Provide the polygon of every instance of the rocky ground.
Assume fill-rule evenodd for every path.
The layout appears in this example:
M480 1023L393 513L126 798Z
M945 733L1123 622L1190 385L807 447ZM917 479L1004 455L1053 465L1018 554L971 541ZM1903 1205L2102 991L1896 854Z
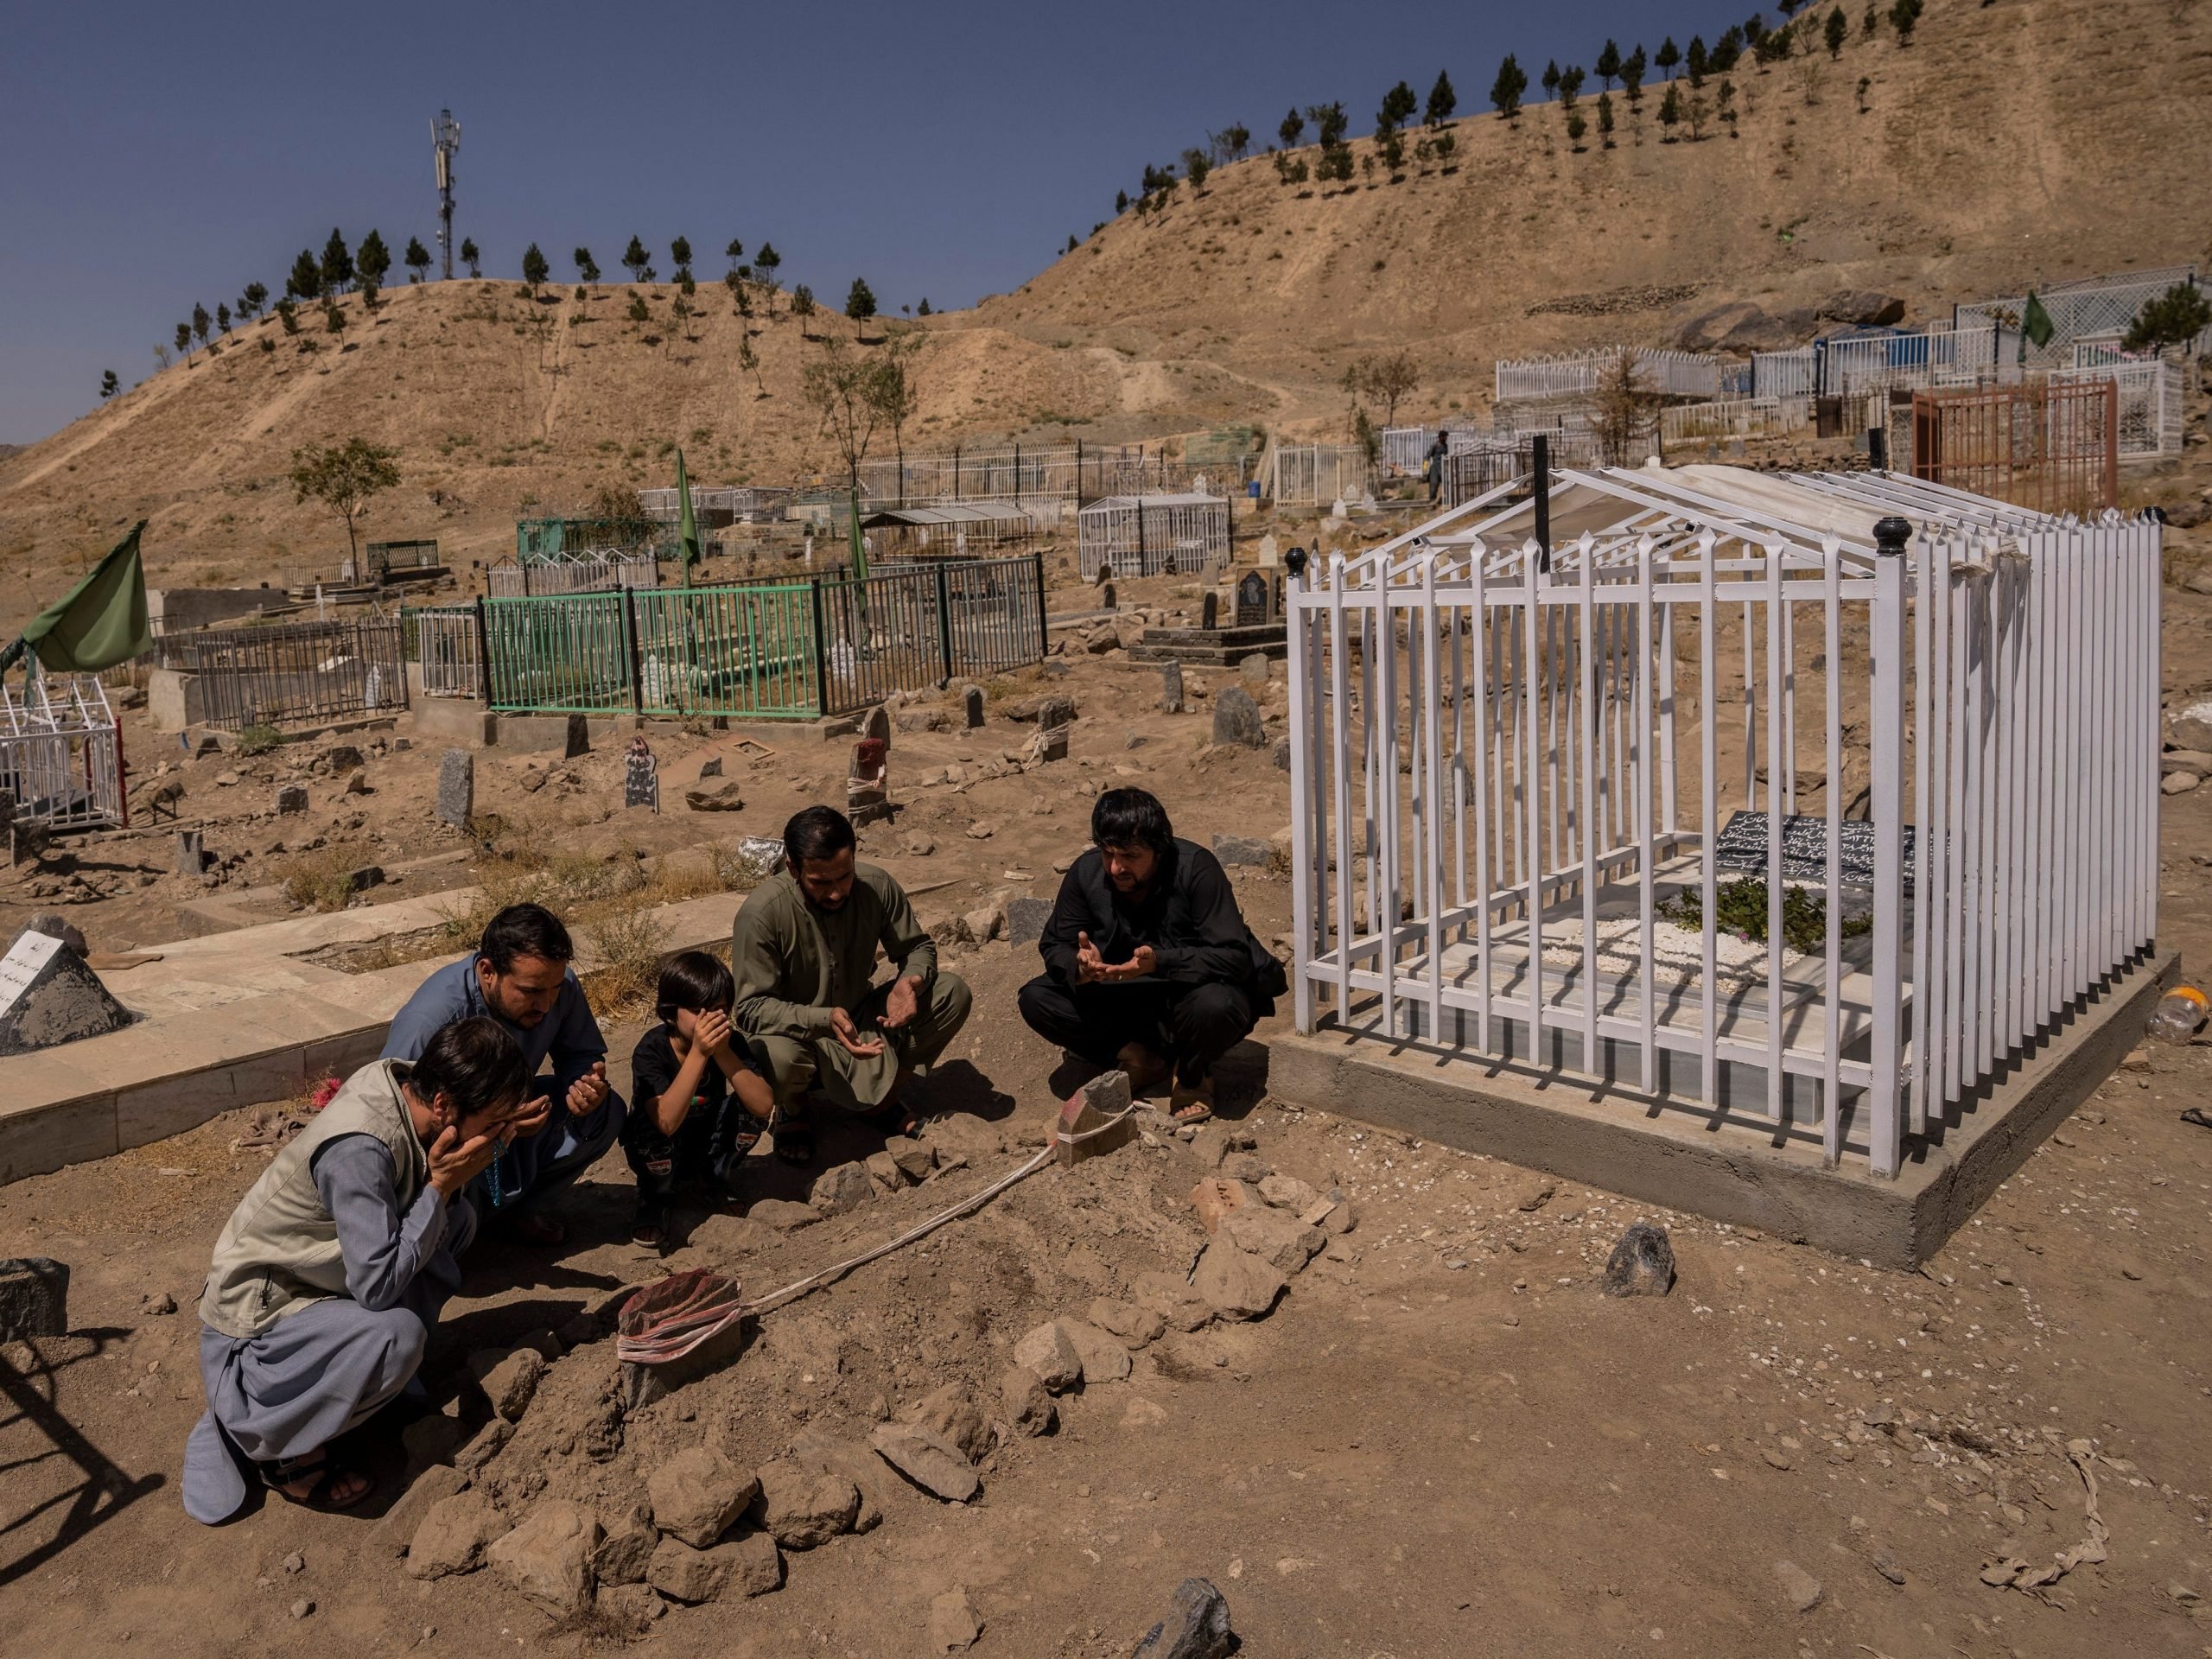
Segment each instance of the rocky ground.
M1185 1141L1154 1120L1140 1140L1068 1170L1049 1166L918 1243L743 1325L702 1376L626 1414L610 1322L626 1290L675 1269L709 1268L761 1296L899 1232L1029 1162L1072 1075L1014 1015L1032 947L961 942L960 917L1052 887L1099 785L1128 777L1161 793L1186 834L1267 839L1285 820L1280 679L1260 690L1261 748L1210 744L1220 673L1185 715L1156 709L1157 674L1079 647L1069 667L996 686L983 732L968 735L948 702L894 711L895 825L869 832L976 990L976 1016L925 1093L931 1128L902 1168L857 1130L829 1136L811 1171L755 1160L747 1212L689 1211L665 1258L630 1245L627 1172L602 1164L565 1203L573 1242L553 1255L487 1241L432 1345L429 1412L368 1456L378 1491L344 1517L267 1504L214 1531L184 1518L175 1490L184 1435L200 1408L192 1303L221 1220L264 1164L237 1113L171 1141L0 1189L0 1255L53 1255L72 1263L71 1338L7 1351L12 1420L0 1426L0 1605L23 1652L152 1643L165 1653L588 1651L643 1640L664 1653L897 1655L949 1651L1058 1656L1128 1654L1188 1575L1218 1585L1249 1653L1376 1656L1514 1653L2196 1655L2212 1648L2206 1255L2212 1137L2177 1116L2206 1095L2207 1048L2149 1048L2097 1093L1919 1275L1896 1275L1359 1124L1356 1100L1301 1113L1268 1092L1263 1041L1236 1057L1221 1125ZM323 836L395 872L423 887L500 876L541 840L601 866L763 832L841 785L842 745L752 755L711 732L661 738L667 813L620 811L619 750L566 761L480 756L479 811L504 821L482 849L429 822L435 751L393 747L364 743L365 796L345 793L352 766L298 767L311 807L298 828L268 813L304 749L172 762L218 853L246 855L217 884L168 874L67 907L98 951L287 912L270 843ZM2161 942L2205 960L2203 790L2168 799ZM1636 1219L1667 1228L1678 1277L1664 1298L1604 1295L1607 1256ZM2212 691L2204 597L2171 593L2164 671L2171 701ZM1025 774L1006 770L1033 731L1007 711L1046 694L1077 701L1070 760ZM1288 881L1266 863L1231 867L1241 899L1263 938L1287 927ZM714 757L743 807L698 814L678 803ZM1225 1179L1243 1207L1210 1235L1194 1193ZM638 1026L608 1030L624 1062Z

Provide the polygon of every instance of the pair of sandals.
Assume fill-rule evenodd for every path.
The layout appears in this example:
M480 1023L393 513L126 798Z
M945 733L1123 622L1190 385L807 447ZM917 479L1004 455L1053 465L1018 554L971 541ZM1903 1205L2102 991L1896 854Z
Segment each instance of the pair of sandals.
M366 1476L333 1459L326 1447L296 1458L258 1463L254 1466L264 1487L289 1502L321 1512L340 1512L359 1505L374 1489L374 1482ZM292 1490L303 1482L308 1483L304 1492Z
M817 1158L817 1140L812 1128L804 1122L778 1121L771 1128L776 1156L788 1166L798 1168L810 1166ZM894 1101L862 1117L861 1121L888 1140L895 1138L915 1139L920 1135L925 1122L919 1116Z

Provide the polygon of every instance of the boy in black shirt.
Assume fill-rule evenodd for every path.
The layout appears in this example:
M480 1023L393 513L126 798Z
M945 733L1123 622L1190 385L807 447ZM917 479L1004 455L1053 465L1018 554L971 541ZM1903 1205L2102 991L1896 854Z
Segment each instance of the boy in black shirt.
M724 1196L740 1160L749 1153L771 1116L774 1097L768 1084L752 1065L746 1046L734 1038L730 1018L735 988L730 969L710 953L693 950L672 957L659 975L656 1012L662 1023L646 1031L632 1054L632 1107L623 1129L624 1151L638 1180L639 1210L632 1236L639 1243L658 1247L664 1236L667 1208L678 1181L699 1182Z

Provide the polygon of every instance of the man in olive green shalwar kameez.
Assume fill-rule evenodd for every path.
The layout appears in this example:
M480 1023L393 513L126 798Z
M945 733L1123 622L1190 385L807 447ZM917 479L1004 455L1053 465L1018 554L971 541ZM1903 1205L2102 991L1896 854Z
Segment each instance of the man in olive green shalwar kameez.
M971 1007L969 988L956 975L938 969L934 944L918 924L904 891L885 870L855 860L855 840L850 822L833 809L816 806L797 815L785 828L785 866L747 895L735 918L731 953L737 997L733 1019L775 1092L779 1122L794 1124L810 1090L845 1109L880 1116L890 1128L912 1131L899 1094L915 1071L933 1064L963 1025ZM873 983L879 948L895 968L895 978L880 987ZM779 1130L779 1142L799 1138Z

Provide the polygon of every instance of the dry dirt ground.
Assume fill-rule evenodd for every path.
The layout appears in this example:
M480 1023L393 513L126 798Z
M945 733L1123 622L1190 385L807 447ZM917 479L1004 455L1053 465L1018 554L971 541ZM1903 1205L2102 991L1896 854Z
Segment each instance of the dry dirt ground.
M2204 1097L2212 1049L2158 1049L2106 1084L1919 1275L1897 1275L1359 1125L1357 1101L1300 1113L1267 1093L1264 1041L1238 1055L1224 1115L1260 1166L1346 1193L1356 1220L1260 1322L1170 1332L1134 1355L1132 1376L1063 1396L1056 1434L1001 1437L967 1507L882 1478L879 1528L787 1556L775 1594L664 1611L643 1639L664 1654L927 1655L931 1599L958 1588L983 1621L978 1654L1126 1655L1189 1573L1219 1584L1251 1655L1593 1654L1985 1656L2212 1651L2212 1344L2205 1332L2212 1138L2177 1115ZM734 1214L688 1213L688 1240L663 1261L628 1243L629 1178L614 1159L566 1201L571 1244L550 1255L489 1241L435 1337L426 1371L435 1406L467 1411L466 1358L551 1331L572 1340L478 1486L518 1516L548 1497L619 1517L674 1451L707 1443L752 1469L809 1431L852 1441L947 1382L968 1384L992 1418L1011 1345L1033 1326L1184 1269L1205 1238L1188 1202L1206 1144L1166 1137L1029 1180L929 1240L757 1321L734 1363L622 1421L607 1318L624 1291L672 1267L715 1266L762 1293L888 1236L1025 1161L1067 1073L1013 1013L1034 954L1000 942L947 955L976 989L976 1016L923 1096L947 1165L930 1182L787 1236ZM200 1408L193 1303L221 1220L263 1165L235 1114L173 1141L0 1189L0 1256L49 1254L72 1264L71 1338L7 1353L0 1485L0 1650L363 1654L597 1650L630 1639L614 1615L560 1624L516 1595L495 1571L417 1582L380 1519L412 1471L387 1449L369 1505L341 1517L266 1504L213 1531L185 1518L175 1492L183 1438ZM1050 893L1052 867L1080 844L1091 789L1128 776L1160 791L1187 835L1268 834L1287 818L1284 779L1266 754L1205 749L1206 716L1158 714L1155 676L1115 656L1079 661L1064 681L1084 709L1066 769L956 786L919 780L1008 747L1024 729L995 715L985 738L899 733L892 760L902 822L868 841L942 920L1010 887ZM581 852L764 832L836 785L842 745L729 765L748 799L733 823L676 805L711 736L663 740L669 815L618 815L613 749L525 794L523 761L488 752L480 762L480 807ZM365 798L310 775L315 834L358 810L356 839L392 864L463 847L423 832L432 753L372 756ZM74 907L99 950L221 923L185 903L283 914L253 855L226 887L168 878ZM2201 965L2212 942L2206 790L2167 800L2162 942ZM1608 1300L1597 1280L1621 1228L1645 1214L1669 1227L1681 1279L1665 1300ZM2090 1535L2075 1443L2086 1441L2110 1552L2037 1596L1981 1581L1993 1560L2044 1565ZM2170 696L2212 690L2211 600L2170 593L2164 672ZM1237 891L1263 938L1287 925L1286 878L1240 868ZM194 761L184 804L266 798L276 772L222 786ZM803 1198L804 1177L761 1159L755 1198ZM209 844L251 849L287 830L225 819ZM877 1148L851 1131L827 1141L817 1170ZM460 881L461 860L407 878ZM619 1062L635 1024L608 1031Z

